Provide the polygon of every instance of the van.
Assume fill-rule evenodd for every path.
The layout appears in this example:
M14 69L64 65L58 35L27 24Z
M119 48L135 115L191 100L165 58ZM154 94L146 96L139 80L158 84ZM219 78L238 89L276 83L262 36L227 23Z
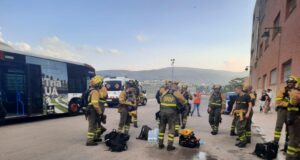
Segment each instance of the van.
M124 77L106 77L108 78L104 78L104 85L107 89L108 93L107 102L107 104L111 107L115 106L119 104L119 96L124 89L124 87L128 78Z

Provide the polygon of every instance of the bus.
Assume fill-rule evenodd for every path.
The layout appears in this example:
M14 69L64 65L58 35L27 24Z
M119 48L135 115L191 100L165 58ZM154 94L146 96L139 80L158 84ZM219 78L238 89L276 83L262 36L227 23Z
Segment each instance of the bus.
M47 115L68 113L72 115L75 115L82 112L80 104L81 104L81 96L88 88L88 82L95 74L95 69L87 64L79 63L53 58L36 55L15 50L9 46L0 43L0 111L1 115L0 120L13 118L41 116Z

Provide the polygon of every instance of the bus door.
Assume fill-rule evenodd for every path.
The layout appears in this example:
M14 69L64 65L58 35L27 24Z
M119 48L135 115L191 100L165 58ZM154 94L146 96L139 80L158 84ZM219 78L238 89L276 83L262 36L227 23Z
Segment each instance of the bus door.
M41 67L40 65L28 64L26 66L26 74L27 86L28 104L29 108L28 109L30 114L33 115L39 115L43 114L43 103L42 82Z
M8 118L9 117L22 116L24 116L28 114L27 105L27 100L25 90L25 78L24 65L17 64L8 62L5 62L7 63L1 65L2 75L1 74L2 86L2 96L4 108L6 109Z
M5 108L4 107L3 102L4 98L4 94L2 88L2 68L0 64L0 120L5 117L7 113Z

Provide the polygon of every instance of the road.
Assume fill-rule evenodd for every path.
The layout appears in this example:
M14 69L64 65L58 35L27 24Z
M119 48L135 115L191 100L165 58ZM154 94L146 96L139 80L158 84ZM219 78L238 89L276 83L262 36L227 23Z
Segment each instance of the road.
M223 115L223 122L220 127L220 133L216 136L210 135L211 130L208 123L208 115L206 112L206 107L201 108L202 117L189 117L187 126L195 131L196 136L204 140L205 144L198 149L189 149L178 146L178 139L174 139L177 149L171 153L164 150L158 150L156 146L140 140L135 139L140 132L140 128L136 129L132 127L130 131L131 138L128 143L129 150L121 153L113 153L108 151L104 143L94 147L89 147L85 146L87 127L87 122L83 116L67 117L20 124L7 125L0 127L0 160L7 160L80 160L84 159L91 160L103 160L107 159L112 160L122 160L147 159L151 160L168 159L188 160L192 159L209 160L255 160L257 158L251 154L254 150L255 144L262 141L260 137L253 127L253 138L252 143L245 149L239 149L234 145L236 142L235 137L230 137L229 133L232 117ZM157 127L157 123L154 118L154 114L158 110L158 106L154 100L150 100L147 106L139 107L139 126L146 124L153 128ZM119 115L116 109L107 109L106 112L108 116L108 124L105 126L110 130L117 128L119 120ZM207 106L207 96L202 100L202 106Z

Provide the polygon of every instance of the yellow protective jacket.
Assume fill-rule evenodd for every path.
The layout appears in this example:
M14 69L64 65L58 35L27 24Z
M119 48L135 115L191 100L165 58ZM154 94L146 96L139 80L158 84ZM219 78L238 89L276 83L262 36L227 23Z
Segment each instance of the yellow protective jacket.
M290 94L290 104L292 104L288 106L288 111L295 112L299 112L300 98L300 90L295 89L291 91Z
M135 98L135 100L130 99L132 100L130 100L127 98L128 96L126 92L124 91L123 90L120 94L119 99L119 103L122 105L124 105L137 106L135 95L134 94L130 95L135 97L132 98Z
M105 87L101 87L103 88L99 89L100 102L105 103L106 103L107 95L108 97L107 88Z
M286 94L286 89L284 89L277 92L276 100L275 98L276 102L276 106L278 107L287 108L289 104L290 99L289 97L290 91L287 93Z
M99 102L100 96L99 92L96 90L91 90L90 94L89 95L89 99L88 97L89 101L89 105L93 106L93 107L96 111L98 114L102 114L102 109L101 111Z
M186 105L188 102L187 101L181 93L181 92L177 90L178 91L174 91L173 94L173 96L176 98L177 102L178 102L182 105ZM161 104L162 105L164 105L164 98L163 100L164 95L168 94L169 90L168 90L164 92L160 98Z

